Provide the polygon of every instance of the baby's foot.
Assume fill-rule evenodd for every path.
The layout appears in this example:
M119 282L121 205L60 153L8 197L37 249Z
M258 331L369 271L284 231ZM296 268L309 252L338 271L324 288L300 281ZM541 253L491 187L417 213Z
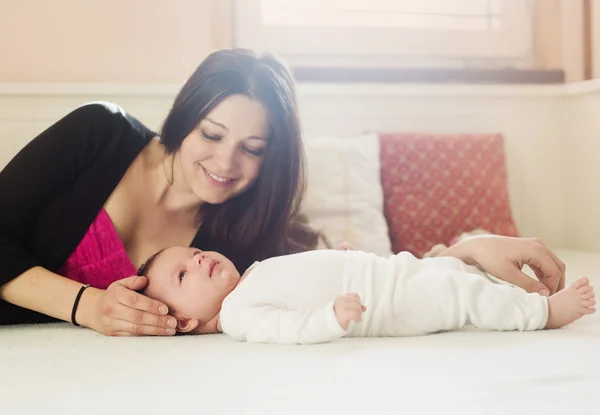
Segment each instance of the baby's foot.
M548 302L548 319L545 328L550 329L559 328L571 323L585 315L595 313L594 307L596 303L594 290L587 277L581 277L567 288L549 297Z

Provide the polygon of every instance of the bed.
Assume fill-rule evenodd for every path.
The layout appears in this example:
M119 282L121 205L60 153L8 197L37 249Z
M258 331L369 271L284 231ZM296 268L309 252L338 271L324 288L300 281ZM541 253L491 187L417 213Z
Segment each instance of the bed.
M409 414L559 414L600 413L600 314L594 314L560 330L524 333L475 332L471 330L414 338L386 339L345 339L329 344L306 346L281 346L235 343L223 335L168 338L110 338L65 323L0 328L0 367L2 371L0 406L2 414L40 413L81 414L161 413L242 414L359 414L382 413ZM579 275L586 275L600 288L600 254L561 250L559 254L568 265L567 277L570 282Z

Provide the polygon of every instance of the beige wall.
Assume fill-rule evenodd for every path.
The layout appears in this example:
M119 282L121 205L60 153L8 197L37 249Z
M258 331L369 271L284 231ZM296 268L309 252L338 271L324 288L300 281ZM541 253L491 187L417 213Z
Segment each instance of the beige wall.
M584 41L583 32L584 34L583 24L584 20L583 15L583 0L561 0L562 28L562 42L563 68L565 72L567 82L576 82L584 80Z
M0 83L180 83L186 78L208 53L216 49L230 46L228 0L0 0Z
M576 82L584 80L584 63L583 0L536 0L534 4L534 63L536 68L543 69L564 69L566 82ZM600 0L591 0L600 2Z
M542 69L559 69L563 68L562 41L563 34L560 2L552 0L536 0L533 6L533 17L534 21L533 28L533 45L534 67Z
M230 0L0 0L0 83L181 83L207 54L216 49L232 46ZM535 0L533 12L535 17L533 65L538 68L565 68L568 82L583 80L582 0ZM595 27L594 42L595 77L600 77L600 23ZM593 21L600 22L600 0L593 0Z
M591 42L592 56L592 70L593 78L600 78L600 0L591 0L591 10L592 32L591 36L592 38Z

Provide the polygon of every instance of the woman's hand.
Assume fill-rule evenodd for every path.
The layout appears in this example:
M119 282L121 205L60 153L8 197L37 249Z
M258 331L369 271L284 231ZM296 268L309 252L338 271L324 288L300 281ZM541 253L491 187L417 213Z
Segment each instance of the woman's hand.
M140 290L148 283L145 277L132 276L112 283L105 291L89 288L84 291L80 304L76 313L76 320L83 325L110 336L164 335L175 335L176 319L168 315L168 309L166 305L134 291Z
M471 265L478 265L488 273L495 277L522 288L529 292L535 292L545 295L551 295L563 289L565 285L565 274L566 266L555 254L548 249L542 241L536 238L516 238L493 235L482 235L466 238L442 252L439 256L454 256ZM521 271L524 265L528 265L533 270L539 281L528 276Z
M350 251L354 250L354 247L349 243L345 241L342 241L337 249L345 251Z

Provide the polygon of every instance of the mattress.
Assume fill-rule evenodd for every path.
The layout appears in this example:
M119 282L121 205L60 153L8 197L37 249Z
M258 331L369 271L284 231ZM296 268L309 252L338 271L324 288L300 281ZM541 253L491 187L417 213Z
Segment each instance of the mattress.
M109 338L88 330L61 323L47 325L6 327L0 328L0 412L4 414L36 413L43 414L192 414L373 414L559 414L600 413L600 314L594 314L560 330L523 333L515 332L480 332L469 330L414 338L346 339L327 344L306 346L285 346L235 343L223 335L164 338ZM568 281L587 274L600 290L600 255L571 251L557 251L567 264Z

